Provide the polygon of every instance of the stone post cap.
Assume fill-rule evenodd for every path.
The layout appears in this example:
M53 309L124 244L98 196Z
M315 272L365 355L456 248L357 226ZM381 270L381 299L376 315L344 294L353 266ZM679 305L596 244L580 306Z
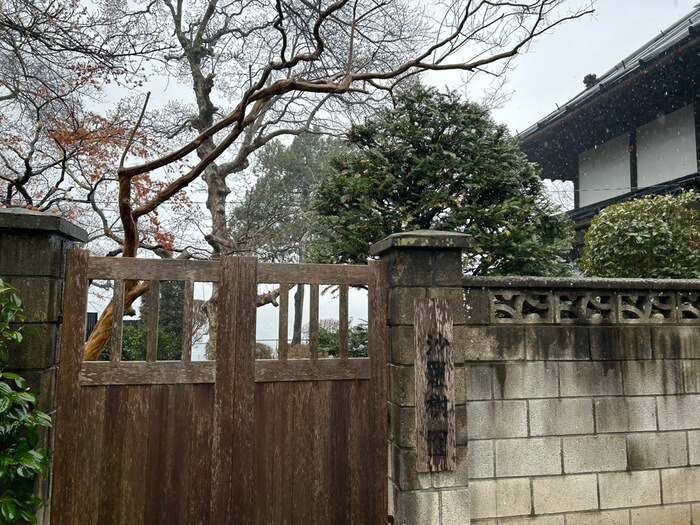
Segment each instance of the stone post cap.
M394 248L405 248L414 249L418 248L433 249L463 249L472 246L472 239L470 235L451 231L427 230L416 230L414 231L404 232L391 235L374 244L370 248L370 254L373 256L379 256Z
M64 218L53 214L20 208L2 208L0 211L0 230L7 229L41 230L45 231L58 233L72 240L80 242L86 242L88 238L87 232L83 229L73 224Z

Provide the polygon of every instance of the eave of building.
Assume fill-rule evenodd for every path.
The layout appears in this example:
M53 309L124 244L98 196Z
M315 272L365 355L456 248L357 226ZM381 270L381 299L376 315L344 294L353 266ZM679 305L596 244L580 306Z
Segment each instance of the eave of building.
M586 90L563 106L520 134L521 146L530 159L541 166L543 178L566 180L574 180L578 172L578 154L682 107L699 99L698 90L700 83L700 4L692 12L602 76L596 85Z

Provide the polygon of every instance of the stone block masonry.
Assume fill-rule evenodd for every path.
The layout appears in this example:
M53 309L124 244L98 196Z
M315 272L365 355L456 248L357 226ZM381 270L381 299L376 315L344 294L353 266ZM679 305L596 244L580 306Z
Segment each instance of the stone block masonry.
M11 349L9 368L26 378L30 389L38 396L40 409L54 416L55 410L57 371L60 348L65 253L69 249L77 248L79 242L86 242L87 232L56 216L22 209L0 209L0 277L19 290L28 324L36 328L34 333L26 332L22 345L16 349ZM37 480L36 494L45 502L37 511L38 523L45 525L49 523L49 504L51 467L50 463L47 477ZM52 458L52 430L41 429L41 446L48 450L50 462Z
M413 232L387 238L373 252L389 262L390 385L391 493L394 524L567 525L673 525L700 523L700 281L663 280L461 277L460 247L470 242L464 236L435 232ZM415 474L415 412L413 320L415 298L447 298L453 310L458 458L456 472Z

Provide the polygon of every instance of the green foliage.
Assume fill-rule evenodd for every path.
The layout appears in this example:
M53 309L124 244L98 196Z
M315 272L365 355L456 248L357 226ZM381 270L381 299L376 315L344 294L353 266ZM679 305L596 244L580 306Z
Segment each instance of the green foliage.
M180 360L182 353L182 319L184 308L184 283L180 281L161 281L159 310L157 360ZM141 309L137 327L127 324L123 325L122 338L122 361L144 361L146 358L148 335L150 292L146 292L141 299ZM100 355L99 360L106 361L110 360L111 344L109 342Z
M319 352L333 357L338 357L339 353L339 331L337 322L320 323L319 330ZM366 323L362 323L350 327L348 331L348 353L349 357L368 357L368 331Z
M51 427L51 421L48 415L35 409L37 398L27 387L25 379L14 373L6 372L9 358L9 345L19 345L22 341L22 328L15 328L13 323L24 321L21 302L16 289L6 284L0 278L0 525L12 524L22 519L36 524L36 518L32 511L42 501L33 494L33 482L36 474L45 475L47 463L45 450L36 448L39 440L37 426Z
M254 171L257 178L255 185L245 194L243 202L233 209L229 226L238 250L255 253L261 260L273 262L303 262L306 246L311 242L310 231L318 221L311 204L316 188L329 169L330 157L346 149L342 141L310 133L298 135L288 146L278 141L271 141L261 149Z
M695 207L699 196L691 191L677 196L668 195L643 198L609 206L594 218L585 236L584 255L580 261L586 276L644 278L700 278L700 215Z
M561 275L569 272L564 257L570 249L573 232L570 221L556 211L547 197L535 166L527 161L514 138L510 137L505 127L495 124L485 107L463 102L453 95L418 86L397 95L395 108L382 111L363 125L354 126L349 135L352 151L333 160L333 172L321 183L315 201L315 208L324 221L320 232L330 231L315 258L329 262L366 262L369 245L392 233L421 229L462 231L473 236L474 248L468 253L469 271L475 274Z

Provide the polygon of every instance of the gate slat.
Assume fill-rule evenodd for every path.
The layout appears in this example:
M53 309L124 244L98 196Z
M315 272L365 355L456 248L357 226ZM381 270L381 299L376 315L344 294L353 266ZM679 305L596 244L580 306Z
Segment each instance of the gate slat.
M144 386L130 386L121 388L126 389L127 407L126 419L122 422L126 430L126 435L122 445L124 449L121 462L122 478L120 505L121 512L120 523L124 525L144 525L145 488L146 460L148 441L143 432L149 411L150 397L149 388Z
M146 361L153 362L157 361L158 339L159 307L160 303L160 281L153 279L150 283L149 296L150 298L148 307L149 311L147 333L147 350Z
M75 488L77 468L77 456L74 449L76 434L75 430L79 428L79 411L80 387L78 381L84 350L88 287L87 272L89 255L87 251L69 250L67 256L63 315L61 363L59 370L59 383L57 393L57 412L56 417L54 471L52 490L51 519L52 523L66 523L66 517L75 516L74 502L76 494Z
M286 361L288 357L288 317L289 307L288 309L289 284L285 283L280 283L279 310L278 344L278 359L281 361Z
M106 391L105 411L106 415L102 446L102 458L101 467L98 472L98 486L100 502L97 524L113 524L120 523L120 496L122 489L122 466L124 458L124 441L126 430L124 422L127 416L127 392L125 387L107 386Z
M387 415L388 411L387 400L387 343L386 339L387 309L386 262L374 260L369 263L371 274L369 293L369 318L368 322L370 355L370 389L369 406L370 424L369 443L371 443L370 452L370 484L373 489L370 502L371 521L377 523L386 523L388 510L388 486L386 479L388 468L388 453L387 449L388 435Z
M117 363L121 361L122 332L123 326L125 284L124 280L118 279L114 281L114 290L112 302L112 322L111 339L110 362Z
M349 322L348 307L348 285L340 285L339 302L339 355L341 359L348 359L348 326Z
M182 342L182 356L181 358L183 362L189 362L191 359L192 333L193 327L194 282L190 280L185 281L183 315Z
M312 284L310 287L310 303L309 326L309 344L310 358L314 361L318 359L319 349L319 285Z

